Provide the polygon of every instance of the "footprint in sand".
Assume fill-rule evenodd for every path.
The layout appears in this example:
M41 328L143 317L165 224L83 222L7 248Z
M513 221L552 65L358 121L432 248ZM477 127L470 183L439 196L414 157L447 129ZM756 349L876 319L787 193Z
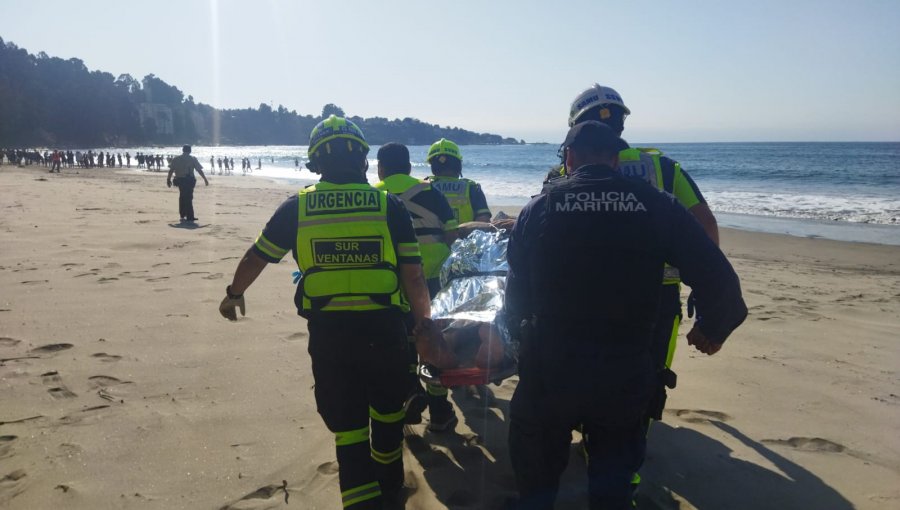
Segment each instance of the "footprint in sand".
M725 422L730 420L731 418L728 414L716 411L684 409L671 409L664 412L674 415L679 418L690 423L703 423L713 420Z
M339 470L338 463L335 461L331 461L319 465L317 468L317 473L324 475L333 475L337 474Z
M28 281L24 281L20 282L21 284L26 285L31 285L45 283L49 283L49 280L30 280Z
M75 393L68 389L66 385L63 382L61 377L57 371L52 371L42 374L41 376L43 384L50 387L47 391L54 399L62 399L73 398L77 396Z
M58 420L63 424L74 425L85 421L98 415L95 412L112 407L109 405L99 405L86 408L69 415L64 416Z
M162 263L158 263L151 266L151 267L156 268L158 267L170 265L170 263L166 262Z
M27 474L23 469L18 469L7 474L0 479L0 501L7 501L22 493L25 489L21 480L27 476Z
M19 344L22 341L20 340L8 337L0 337L0 347L12 347Z
M74 276L74 278L78 278L88 276L97 276L98 273L94 272L90 272L88 273L82 273Z
M102 375L98 375L96 376L92 376L88 378L93 389L113 386L121 384L130 384L130 382L124 381L114 377Z
M290 341L296 341L307 338L309 333L305 332L297 332L287 336L286 339Z
M51 354L70 349L74 346L72 344L64 343L58 344L50 344L38 347L28 352L36 354Z
M224 277L224 273L216 273L206 276L202 277L203 279L210 280L215 280L220 279Z
M266 502L264 508L273 508L274 505L281 506L274 501L276 497L279 504L282 499L282 493L284 503L287 504L289 500L289 494L286 480L279 484L275 484L264 486L249 494L243 497L235 503L224 506L219 510L237 510L241 509L262 507L263 502L253 502L250 507L246 506L249 500L272 500L271 503Z
M0 437L0 459L6 458L12 456L12 443L18 439L18 437L14 435L4 435Z
M90 355L91 357L96 358L103 362L113 362L118 361L122 359L122 357L118 355L112 355L102 352Z
M148 278L144 281L151 282L155 282L164 281L170 278L166 276L163 276L161 277Z
M142 278L146 276L144 273L146 273L149 271L143 270L141 271L126 271L121 273L120 272L118 276L122 277L135 278Z
M118 278L114 277L103 277L98 280L98 283L105 283L118 280Z
M58 448L59 453L58 456L63 457L71 457L82 454L84 450L81 446L73 443L61 443Z
M62 264L61 267L72 267L81 266L85 264L77 263L64 263L66 264Z
M843 452L847 449L843 445L821 438L815 437L811 438L805 437L792 437L788 439L762 439L763 443L790 447L800 451L838 453Z

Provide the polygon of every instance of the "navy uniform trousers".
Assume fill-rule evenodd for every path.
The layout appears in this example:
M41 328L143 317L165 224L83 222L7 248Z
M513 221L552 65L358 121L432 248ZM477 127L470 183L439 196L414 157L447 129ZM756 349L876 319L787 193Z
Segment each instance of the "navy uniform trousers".
M359 510L372 508L382 509L383 496L390 498L400 491L403 481L402 453L404 404L408 391L407 337L402 315L399 311L373 312L322 312L308 319L309 347L315 384L315 397L318 410L328 428L335 436L340 485L344 508Z
M551 510L558 494L560 477L567 464L571 449L571 431L582 424L588 461L589 509L594 510L632 509L632 477L641 465L646 446L647 406L654 390L656 377L651 354L648 349L631 352L612 352L604 349L597 339L572 340L563 333L564 327L544 326L527 347L523 344L519 365L520 379L511 402L509 448L520 498L517 510Z

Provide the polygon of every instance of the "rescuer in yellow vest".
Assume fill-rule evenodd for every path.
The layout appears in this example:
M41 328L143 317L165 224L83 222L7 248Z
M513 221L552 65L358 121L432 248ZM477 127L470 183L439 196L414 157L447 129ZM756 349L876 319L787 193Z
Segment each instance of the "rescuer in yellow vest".
M440 289L440 268L450 253L450 246L456 238L458 223L453 211L444 195L432 187L432 183L411 176L411 166L408 149L403 144L389 143L381 147L377 153L379 182L375 186L400 197L410 212L422 255L423 264L430 295L433 299ZM458 420L448 398L448 390L444 386L427 384L424 392L415 373L418 362L416 351L411 351L411 395L407 403L405 423L410 424L421 423L421 413L428 407L430 418L428 429L433 432L442 432L453 429Z
M430 300L423 275L419 248L409 214L400 199L368 184L366 178L368 146L360 129L348 120L333 115L319 123L310 134L308 168L322 176L320 183L307 187L281 204L239 264L219 311L228 320L237 320L236 307L244 314L244 293L268 263L276 263L291 251L302 274L294 299L299 314L307 319L316 404L319 412L335 439L343 507L355 510L382 509L385 502L400 499L403 480L402 452L404 405L408 392L408 343L404 317L411 310L416 333L430 327ZM426 334L415 346L427 357Z
M473 181L461 177L462 173L462 155L456 143L443 138L430 146L426 161L430 164L433 176L428 177L434 188L444 194L460 224L473 221L490 222L491 214L485 196L479 185Z
M398 143L388 143L379 148L377 155L379 181L375 186L399 197L410 213L422 256L423 266L431 297L435 296L440 289L440 268L450 253L450 247L457 236L458 222L451 207L443 194L432 187L432 183L411 176L411 165L408 148Z

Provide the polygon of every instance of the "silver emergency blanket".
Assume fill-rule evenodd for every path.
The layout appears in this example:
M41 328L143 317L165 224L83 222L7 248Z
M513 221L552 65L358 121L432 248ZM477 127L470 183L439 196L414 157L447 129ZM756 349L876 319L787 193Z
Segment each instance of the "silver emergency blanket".
M484 322L492 323L503 306L508 265L506 256L508 240L502 232L487 232L475 230L468 237L456 241L452 246L450 255L441 268L440 277L442 288L432 301L432 318Z

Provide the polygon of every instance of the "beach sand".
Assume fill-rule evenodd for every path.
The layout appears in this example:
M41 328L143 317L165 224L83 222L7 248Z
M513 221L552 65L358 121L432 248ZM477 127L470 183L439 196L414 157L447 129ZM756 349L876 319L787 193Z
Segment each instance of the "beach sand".
M268 268L246 295L248 316L233 324L222 319L216 310L238 260L280 202L296 190L264 179L214 176L195 192L196 227L177 224L177 190L165 188L165 175L111 170L66 170L60 175L6 165L0 171L0 507L10 509L332 509L340 507L333 439L315 410L305 324L293 309L292 259ZM639 508L724 509L876 509L900 507L900 346L900 247L856 244L724 230L721 242L740 275L751 315L715 357L700 356L681 339L674 366L680 377L662 422L652 425ZM463 420L454 434L426 433L424 424L407 428L406 466L410 509L496 509L514 490L506 443L509 402L516 378L494 387L490 403L457 390L451 394ZM574 443L557 509L585 508L584 463Z

